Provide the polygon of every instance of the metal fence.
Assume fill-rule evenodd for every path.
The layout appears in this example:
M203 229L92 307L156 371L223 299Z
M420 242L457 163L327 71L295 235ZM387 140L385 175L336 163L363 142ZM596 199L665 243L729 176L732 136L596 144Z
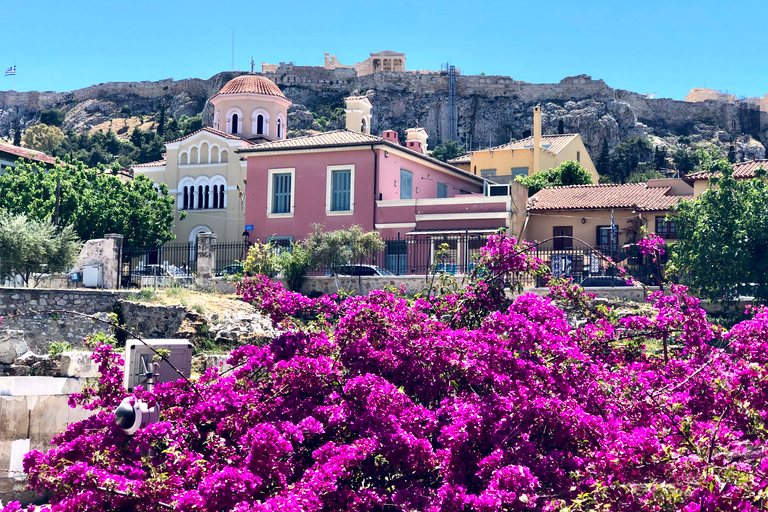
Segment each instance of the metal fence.
M147 286L191 285L194 281L193 276L196 272L197 248L195 243L181 243L150 247L123 247L120 257L120 288L127 288Z
M211 248L215 255L215 272L218 272L228 266L238 264L246 259L248 245L242 242L236 242L234 243L229 243L213 244Z

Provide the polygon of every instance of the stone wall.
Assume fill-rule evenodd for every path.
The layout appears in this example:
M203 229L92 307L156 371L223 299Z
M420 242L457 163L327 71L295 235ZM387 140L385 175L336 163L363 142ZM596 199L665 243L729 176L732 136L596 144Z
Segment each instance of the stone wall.
M51 313L50 310L69 310L91 315L97 314L105 320L118 300L129 292L76 289L54 289L4 288L0 291L0 316L3 322L0 326L0 330L23 330L25 340L30 350L36 353L46 353L51 342L66 341L80 347L84 337L98 332L112 332L112 328L100 322L93 322L90 318L64 313Z

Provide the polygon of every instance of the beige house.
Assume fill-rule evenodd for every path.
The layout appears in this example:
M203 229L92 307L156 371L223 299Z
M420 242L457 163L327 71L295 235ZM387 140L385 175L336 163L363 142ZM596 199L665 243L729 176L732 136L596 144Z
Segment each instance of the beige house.
M768 159L754 160L733 164L734 171L733 178L740 179L751 179L756 177L755 171L761 167L768 171ZM703 192L712 186L709 181L711 173L703 171L686 175L684 180L692 185L694 197L698 197Z
M481 177L497 182L504 183L514 180L516 176L528 176L554 168L569 160L576 161L591 174L593 183L598 183L598 174L589 154L579 134L542 135L540 107L534 107L534 119L532 136L488 149L476 151L449 161L449 163Z
M186 219L175 222L174 229L177 242L195 242L198 233L215 232L219 243L236 242L241 240L245 223L246 162L236 154L236 150L258 143L284 139L287 131L287 108L291 103L274 83L267 79L256 75L243 75L227 83L210 101L214 107L214 127L206 127L182 138L165 143L166 151L165 160L133 166L133 172L143 174L159 183L165 183L176 198L176 210L186 212Z
M604 251L621 246L631 240L634 228L642 226L665 239L675 239L677 235L674 221L665 220L672 206L684 199L693 197L692 187L679 179L658 179L644 183L617 185L611 184L586 185L546 188L529 198L526 218L519 238L524 240L541 242L554 237L574 237L591 246ZM566 238L556 238L546 245L556 250L571 249L574 245L573 240ZM611 225L616 226L615 239L611 239Z

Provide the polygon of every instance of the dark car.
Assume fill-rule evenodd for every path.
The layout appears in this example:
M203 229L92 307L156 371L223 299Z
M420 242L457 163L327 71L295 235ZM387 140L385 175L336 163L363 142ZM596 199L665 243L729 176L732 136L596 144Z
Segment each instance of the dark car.
M583 279L580 284L583 287L610 287L631 286L623 278L616 276L591 276Z
M216 277L220 277L233 275L238 274L243 274L244 272L242 264L231 264L222 268L215 273Z
M390 276L394 274L381 267L373 265L347 265L336 268L336 275L367 276Z

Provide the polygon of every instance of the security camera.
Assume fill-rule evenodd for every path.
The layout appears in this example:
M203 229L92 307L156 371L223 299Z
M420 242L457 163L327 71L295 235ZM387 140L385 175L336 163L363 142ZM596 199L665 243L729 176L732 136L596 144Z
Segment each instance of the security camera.
M126 342L124 377L124 387L129 392L133 392L134 388L140 385L151 392L154 384L173 381L183 378L189 378L191 373L192 346L188 340L175 339L155 340L147 340L143 341L132 339ZM148 404L133 397L127 397L119 404L114 413L116 424L129 435L133 435L140 429L152 423L159 421L159 407L156 403ZM162 349L166 354L165 359L158 359L158 353Z
M156 403L151 405L131 397L126 397L119 405L114 412L116 424L125 431L129 436L135 434L139 429L159 421L159 409Z

